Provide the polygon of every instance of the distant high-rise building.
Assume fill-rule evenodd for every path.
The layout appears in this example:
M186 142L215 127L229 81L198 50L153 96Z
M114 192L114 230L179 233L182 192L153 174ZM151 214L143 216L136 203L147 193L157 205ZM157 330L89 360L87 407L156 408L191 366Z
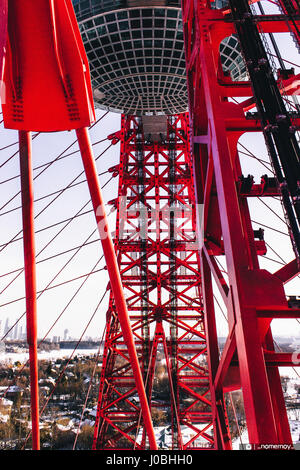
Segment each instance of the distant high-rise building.
M10 328L9 325L9 320L7 317L6 320L4 330L4 334L5 336L8 332Z
M64 331L64 340L65 342L68 338L68 335L69 331L70 330L66 329Z
M14 328L13 333L13 337L16 341L18 338L18 323L17 323Z

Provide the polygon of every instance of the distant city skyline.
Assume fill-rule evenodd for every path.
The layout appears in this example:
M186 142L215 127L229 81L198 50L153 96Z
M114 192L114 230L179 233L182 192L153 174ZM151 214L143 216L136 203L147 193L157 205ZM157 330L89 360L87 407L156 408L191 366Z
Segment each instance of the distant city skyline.
M10 318L6 316L5 320L0 320L0 342L3 337L3 341L8 340L26 341L27 337L26 336L26 323L21 324L17 323L14 325L15 322L11 322ZM64 329L61 335L51 335L45 338L45 341L50 341L54 343L58 343L64 341L74 341L78 340L78 337L73 336L69 334L69 329ZM99 340L99 336L97 337L88 336L84 336L82 341L94 341Z

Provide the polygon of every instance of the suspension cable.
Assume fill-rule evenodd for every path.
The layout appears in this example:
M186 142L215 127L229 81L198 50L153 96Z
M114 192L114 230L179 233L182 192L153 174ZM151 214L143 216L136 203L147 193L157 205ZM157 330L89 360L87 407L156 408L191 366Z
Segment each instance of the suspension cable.
M251 219L251 222L256 224L260 226L262 226L278 233L286 236L289 237L289 234L281 231L279 230L264 224L261 222L253 221L255 220Z
M68 151L71 147L77 143L77 139L76 139L62 152L53 160L51 162L47 163L43 170L38 173L38 174L34 176L33 180L35 180L49 168L54 163L58 161L62 155L64 155L66 151ZM1 207L0 206L0 211L4 208L11 202L19 195L21 191L17 193L8 201ZM105 114L100 117L90 128L91 129L97 125L108 113L107 111ZM19 149L11 158L19 153Z
M86 247L91 245L92 244L99 242L99 239L97 239L87 242L86 242L81 245L76 246L60 252L56 253L55 254L37 261L36 264L38 264L54 259L54 258L62 256L77 249L82 246L82 247ZM20 271L24 269L22 268L18 268L16 269L11 271L3 274L0 274L0 278L2 278Z
M229 393L229 397L230 399L231 405L234 415L234 417L237 429L238 432L241 445L243 445L242 437L240 427L238 422L237 413L236 415L236 410L232 395L232 394L231 390Z
M46 333L45 333L43 338L39 341L38 346L39 347L45 340L54 327L58 322L69 307L78 294L85 284L89 278L91 273L88 273L85 278L62 310L50 327ZM16 381L19 376L26 366L28 364L29 360L27 360L27 361L23 366L18 372L18 373L15 377L13 382L11 383L10 384L2 396L3 397L5 397L9 389ZM92 273L102 259L104 255L102 255L92 269ZM18 321L24 316L26 312L22 314L22 315L18 320ZM8 333L6 333L6 335L0 340L2 341L4 337L5 338Z
M36 256L38 257L66 228L74 219L74 218L78 216L82 211L90 202L90 200L89 199L76 214L66 222L66 223L59 231L56 235L52 237L50 241L38 252ZM1 290L0 295L21 275L24 270L23 268L22 270ZM113 176L105 183L105 185L101 188L103 188L112 180ZM6 244L5 244L3 249L8 245ZM11 243L11 240L10 242L7 243ZM0 252L2 251L1 249Z
M258 196L258 200L263 204L282 222L286 225L287 225L286 221L283 219L271 208L259 197Z
M35 231L36 234L55 227L64 223L73 221L73 220L77 218L88 214L94 211L92 209L84 212L81 211L87 206L90 201L87 202L81 209L80 211L70 218L64 219L60 221L42 228ZM4 247L8 244L23 240L23 239L24 238L20 237L19 238L15 238L15 239L0 245L0 248ZM103 190L107 185L114 177L113 175L102 187ZM113 207L111 211L112 213L115 209Z
M61 192L53 198L35 217L35 219L39 217L46 209L50 207L50 205L56 201L69 187L72 184L83 174L84 174L84 169L80 174L69 183L66 187L59 191ZM22 229L3 247L0 251L0 252L4 250L6 247L8 245L17 237L22 233ZM97 161L113 144L111 143L95 160ZM1 210L4 206L2 206Z
M253 158L263 165L266 169L274 174L274 172L272 168L271 163L256 156L244 145L240 142L238 142L238 145L242 147L245 151L246 152L239 150L239 154L240 153L249 157Z
M49 197L54 196L52 195L62 194L63 190L63 189L60 189L35 199L34 202L36 203L48 198ZM13 212L21 209L22 207L23 206L18 206L14 208L1 213L0 216L3 216ZM87 182L87 180L85 179L83 180L73 184L71 184L67 187L65 189L71 189L83 183ZM107 170L97 174L99 175L97 176L102 176L107 173L109 173L109 170Z
M81 341L84 335L91 323L99 309L100 306L105 297L105 296L108 291L108 289L106 289L90 318L87 323L84 329L73 350L68 360L60 374L56 382L40 412L40 416L42 416L54 392L62 378L66 370ZM31 430L27 436L25 440L24 445L22 450L24 450L26 444L31 434Z
M44 289L45 290L37 291L37 294L40 294L46 291L54 289L62 286L80 279L88 275L89 274L95 274L107 268L106 267L87 273L81 275L67 280ZM0 307L2 307L16 303L16 302L24 300L26 298L24 295L23 297L17 298L0 305Z
M61 155L59 158L55 158L55 159L51 161L37 166L33 168L33 171L43 168L50 164L60 161L68 157L76 154L80 152L80 150L79 149L65 155ZM18 174L4 180L0 181L0 185L11 181L20 177L20 174ZM103 139L95 142L90 145L95 146L108 140L107 136L106 138ZM1 152L1 148L0 150Z
M18 155L19 152L19 148L18 151L17 151L12 155L5 161L1 164L0 165L0 170L3 167L17 155ZM33 141L39 134L40 136L40 133L39 133L35 134L32 138ZM8 146L1 149L0 150L5 150L3 149L10 147Z

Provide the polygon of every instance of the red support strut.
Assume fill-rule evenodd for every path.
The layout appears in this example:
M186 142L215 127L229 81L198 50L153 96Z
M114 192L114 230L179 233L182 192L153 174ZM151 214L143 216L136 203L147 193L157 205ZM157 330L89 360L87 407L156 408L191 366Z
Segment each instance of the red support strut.
M151 450L156 450L157 448L151 416L145 390L132 333L120 275L115 252L106 217L105 207L103 201L92 150L87 129L83 128L76 131L89 188L101 240L110 280L111 287L123 335L128 349L142 410L150 446Z
M36 277L35 254L34 227L34 210L33 203L34 199L33 192L31 140L31 132L19 131L20 155L21 184L22 200L23 234L25 273L26 305L27 331L27 340L29 347L30 377L31 397L32 440L32 446L33 450L40 450L39 422L39 400L38 377L37 340L37 317L36 294Z

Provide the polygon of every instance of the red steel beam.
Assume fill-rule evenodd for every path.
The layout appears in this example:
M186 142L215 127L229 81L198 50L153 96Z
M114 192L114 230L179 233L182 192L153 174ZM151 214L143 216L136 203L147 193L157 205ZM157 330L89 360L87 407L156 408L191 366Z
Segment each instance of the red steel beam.
M76 131L81 154L96 219L109 275L111 287L122 331L128 350L138 393L140 399L143 416L151 450L157 449L156 441L148 402L138 359L135 347L125 298L116 255L114 247L110 233L100 186L98 178L98 174L93 156L92 148L89 137L87 128L81 128Z
M39 417L39 399L38 376L37 339L37 324L36 279L35 250L34 223L34 205L32 161L31 132L19 131L20 166L21 180L22 208L23 230L24 259L25 277L26 305L27 339L29 350L30 383L31 397L32 440L32 446L33 450L40 450Z

